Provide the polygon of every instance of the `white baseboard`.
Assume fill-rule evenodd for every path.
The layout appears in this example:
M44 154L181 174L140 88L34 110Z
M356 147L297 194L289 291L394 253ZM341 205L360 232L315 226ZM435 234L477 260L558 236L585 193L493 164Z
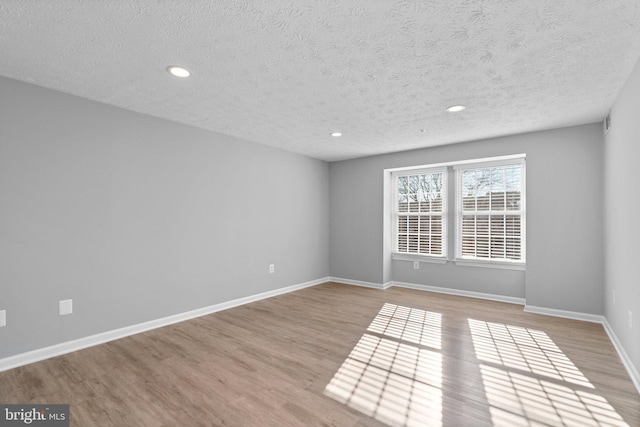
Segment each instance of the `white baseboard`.
M570 319L602 324L604 321L604 316L585 313L562 310L529 305L525 305L524 310L526 312Z
M363 281L348 279L333 277L329 277L329 281L343 284L352 285L370 288L377 289L385 289L390 286L387 284L383 284Z
M629 357L620 342L605 316L602 324L606 332L619 355L637 390L640 394L640 375Z
M154 329L199 317L246 304L328 282L330 278L323 278L262 293L232 300L202 308L169 316L162 318L101 333L62 343L34 350L24 353L0 359L0 372L86 348Z
M525 305L525 298L514 297L492 294L470 291L441 287L401 282L392 282L392 286L404 288L420 290L438 293L460 296L503 302L520 305Z
M329 277L330 281L344 284L353 285L377 289L387 289L391 287L397 287L447 294L503 302L521 305L525 305L525 299L523 298L504 296L492 294L460 290L442 287L433 286L391 281L383 284L377 283L360 281L333 277Z

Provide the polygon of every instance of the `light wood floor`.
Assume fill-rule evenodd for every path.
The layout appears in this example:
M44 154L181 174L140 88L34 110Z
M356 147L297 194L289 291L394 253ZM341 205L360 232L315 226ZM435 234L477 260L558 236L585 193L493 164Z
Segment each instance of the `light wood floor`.
M601 325L524 313L521 306L398 288L378 290L328 283L119 340L77 352L0 373L0 403L69 403L73 426L281 426L312 425L355 426L399 425L467 426L640 426L640 398Z

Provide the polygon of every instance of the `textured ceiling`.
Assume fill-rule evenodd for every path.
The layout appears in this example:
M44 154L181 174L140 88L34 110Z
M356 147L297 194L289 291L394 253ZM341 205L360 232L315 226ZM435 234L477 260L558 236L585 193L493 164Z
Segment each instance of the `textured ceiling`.
M316 0L234 0L200 1L64 0L48 1L0 0L0 74L98 101L327 160L335 160L600 121L610 107L640 56L640 2L636 0ZM177 79L166 72L167 65L182 64L194 73L190 79ZM468 109L458 114L446 113L445 107L463 103ZM328 136L335 129L344 133L342 139Z

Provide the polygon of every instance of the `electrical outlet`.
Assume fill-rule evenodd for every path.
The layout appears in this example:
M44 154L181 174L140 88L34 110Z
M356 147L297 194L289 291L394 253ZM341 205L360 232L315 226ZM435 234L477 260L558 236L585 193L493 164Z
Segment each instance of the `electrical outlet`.
M413 264L413 269L419 269L420 265L419 266L419 261L414 261Z
M275 273L275 266L274 264L270 264L269 267L269 272L270 274Z
M2 327L6 326L6 310L0 310L0 327Z
M72 301L71 299L67 300L63 300L59 301L59 315L65 315L72 314L73 310Z
M629 328L632 328L632 312L630 309L628 312L628 324Z

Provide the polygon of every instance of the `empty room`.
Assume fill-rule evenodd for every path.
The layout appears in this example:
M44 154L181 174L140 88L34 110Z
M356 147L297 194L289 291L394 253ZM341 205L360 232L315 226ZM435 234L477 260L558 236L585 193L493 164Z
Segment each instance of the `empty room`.
M0 426L576 426L639 427L640 421L640 186L635 174L640 156L640 4L635 0L589 1L459 0L141 1L0 1Z

